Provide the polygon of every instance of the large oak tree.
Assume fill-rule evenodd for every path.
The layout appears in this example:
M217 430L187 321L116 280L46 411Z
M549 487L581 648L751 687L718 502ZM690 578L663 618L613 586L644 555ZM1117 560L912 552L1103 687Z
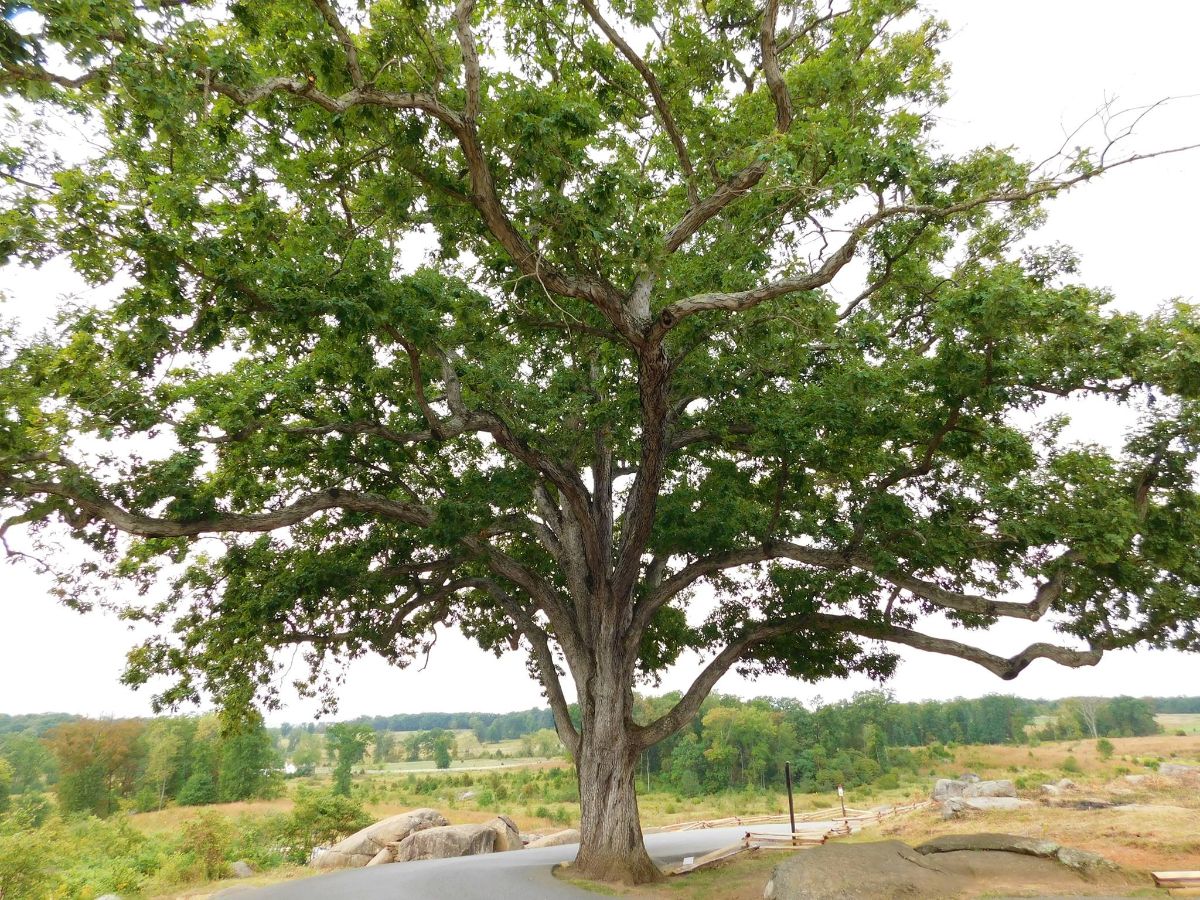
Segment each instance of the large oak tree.
M643 847L633 783L638 754L685 724L728 669L819 679L860 671L887 676L896 644L959 657L1011 679L1036 660L1091 666L1111 647L1198 647L1197 395L1200 389L1200 322L1181 304L1147 318L1110 311L1106 294L1077 284L1069 251L1027 249L1048 197L1132 158L1081 150L1036 167L994 147L950 156L930 139L946 76L936 50L945 29L905 0L797 1L584 0L258 0L238 2L39 0L0 28L0 80L27 132L0 151L0 248L26 264L67 254L78 274L113 291L114 302L67 308L42 338L5 343L0 401L0 492L10 553L33 555L65 527L94 551L82 571L63 575L67 599L81 605L112 576L132 579L150 592L126 611L163 627L131 655L130 682L171 674L162 704L209 695L232 707L273 700L281 669L301 647L318 690L330 663L374 652L401 666L425 650L436 626L457 626L491 650L526 650L577 765L583 818L579 867L586 875L644 881L657 874ZM1122 406L1133 426L1121 451L1066 443L1046 401L1092 395ZM691 649L708 662L674 708L652 722L633 720L633 688ZM967 641L1003 618L1053 621L1062 637L1003 659ZM933 636L920 626L932 617L956 623L964 639ZM581 722L572 724L561 680L573 678Z

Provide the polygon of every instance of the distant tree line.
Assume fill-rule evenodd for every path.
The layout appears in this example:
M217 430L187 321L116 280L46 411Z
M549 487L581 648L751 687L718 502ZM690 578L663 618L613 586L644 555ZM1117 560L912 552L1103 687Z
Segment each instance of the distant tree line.
M946 745L1020 743L1043 740L1156 734L1154 700L1125 697L1037 701L999 695L967 700L897 703L884 691L858 693L853 699L809 709L794 699L763 698L747 701L715 694L703 703L699 715L678 734L645 752L641 763L647 780L689 795L732 789L782 785L785 761L791 763L797 788L801 792L828 790L839 784L851 787L893 777L901 770L915 771L948 752ZM637 718L648 722L678 701L677 695L640 698Z
M1155 704L1156 712L1170 714L1200 714L1200 697L1172 697L1170 698L1155 698Z
M500 714L471 712L461 713L436 712L367 717L350 720L350 724L365 724L376 732L414 732L471 730L480 742L495 742L519 738L540 730L554 727L553 715L549 709L532 708L528 710ZM322 723L307 723L296 725L284 723L279 730L286 738L294 731L298 730L321 734L330 725Z

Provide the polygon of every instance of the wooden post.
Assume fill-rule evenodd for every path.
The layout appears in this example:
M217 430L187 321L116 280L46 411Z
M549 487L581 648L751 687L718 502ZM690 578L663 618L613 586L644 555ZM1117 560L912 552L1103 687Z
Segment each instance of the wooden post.
M792 835L791 841L794 845L795 838L796 826L794 808L792 780L790 766L790 762L785 762L785 778L788 797L790 826Z
M844 798L844 787L840 783L837 787L837 792L841 805L844 822L848 828L848 824Z

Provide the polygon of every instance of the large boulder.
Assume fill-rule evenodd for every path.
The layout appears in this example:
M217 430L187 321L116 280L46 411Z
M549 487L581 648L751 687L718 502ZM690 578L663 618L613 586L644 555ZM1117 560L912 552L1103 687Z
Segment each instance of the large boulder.
M1052 841L1014 835L985 833L981 834L946 835L935 838L914 848L917 853L928 856L945 853L955 854L965 851L979 851L1009 853L1055 860L1066 867L1087 874L1098 870L1115 868L1114 864L1097 853L1062 846Z
M960 884L905 844L894 840L878 842L853 844L830 843L797 854L776 866L764 894L765 900L898 900L902 898L939 898L960 894Z
M484 824L493 829L497 835L494 848L494 852L500 852L523 849L523 844L518 827L509 817L502 815L498 816Z
M995 780L981 781L967 784L963 790L962 797L967 798L1017 797L1016 788L1013 781L1005 779L1006 780Z
M230 872L232 877L237 878L248 878L253 876L256 870L247 860L237 860L230 865Z
M971 812L1006 811L1030 807L1035 805L1032 801L1009 797L950 797L942 802L940 808L941 817L946 820L961 818L966 814Z
M368 867L393 863L395 860L395 854L396 844L391 844L381 849L366 865Z
M960 800L964 808L979 811L1012 810L1030 807L1035 805L1032 801L1011 797L1003 796L999 797L965 797Z
M1094 895L1097 884L1124 884L1123 877L1108 867L1101 858L1046 841L1003 835L965 835L937 839L914 849L897 841L852 844L830 843L794 855L777 865L763 895L766 900L903 900L1004 894L1077 895L1083 889ZM1124 887L1114 893L1126 894Z
M490 853L495 851L498 839L498 830L487 823L435 827L413 832L395 847L394 862L404 862L425 859L437 859Z
M1171 763L1161 763L1158 768L1158 775L1174 777L1181 777L1191 775L1200 775L1200 766Z
M316 851L311 864L317 868L335 868L362 867L370 863L390 844L402 841L415 832L448 824L446 819L434 809L422 808L389 817L361 830L330 847Z
M579 843L581 839L580 831L577 829L567 829L544 836L532 841L526 845L526 849L533 849L543 847L551 847Z
M926 855L967 850L982 851L1007 852L1046 858L1054 856L1060 846L1055 842L1020 836L992 833L956 834L939 836L913 848L919 854Z
M943 801L955 797L961 797L968 785L966 781L951 779L938 779L935 783L933 790L932 799L938 801Z

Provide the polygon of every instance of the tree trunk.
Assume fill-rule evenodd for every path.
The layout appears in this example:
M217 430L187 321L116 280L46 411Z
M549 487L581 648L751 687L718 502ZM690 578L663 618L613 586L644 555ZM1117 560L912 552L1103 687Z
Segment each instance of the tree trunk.
M577 765L581 810L581 843L575 866L581 876L595 880L636 884L660 880L664 876L646 852L641 829L635 789L639 751L631 738L628 727L632 722L630 706L631 697L627 685L612 682L593 692L585 705Z

